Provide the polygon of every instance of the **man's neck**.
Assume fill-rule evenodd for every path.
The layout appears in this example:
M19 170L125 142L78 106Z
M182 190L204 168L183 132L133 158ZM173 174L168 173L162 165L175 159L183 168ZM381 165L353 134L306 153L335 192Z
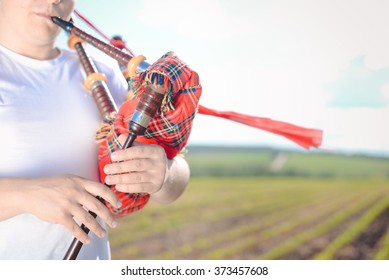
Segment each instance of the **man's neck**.
M17 36L11 37L4 34L0 33L0 44L10 50L21 55L31 58L41 60L47 60L56 58L60 53L58 49L54 47L54 43L39 44L35 42L22 42L18 40Z
M19 47L17 46L19 45L3 43L0 39L0 44L6 48L14 52L27 57L39 60L48 60L56 58L61 53L58 49L51 46L49 47L45 47L39 46L35 47L33 46Z

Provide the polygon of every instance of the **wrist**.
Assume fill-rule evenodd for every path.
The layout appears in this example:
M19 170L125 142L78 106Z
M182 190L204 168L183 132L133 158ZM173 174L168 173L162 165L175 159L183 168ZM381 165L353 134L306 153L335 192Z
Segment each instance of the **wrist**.
M0 220L6 219L27 212L26 207L28 200L24 191L23 184L23 180L14 178L2 178L0 181L1 196L0 200L1 204L1 209Z
M184 191L188 183L190 174L188 165L184 158L178 156L173 159L167 161L167 165L163 184L159 191L151 195L157 202L167 204L172 202L176 200Z

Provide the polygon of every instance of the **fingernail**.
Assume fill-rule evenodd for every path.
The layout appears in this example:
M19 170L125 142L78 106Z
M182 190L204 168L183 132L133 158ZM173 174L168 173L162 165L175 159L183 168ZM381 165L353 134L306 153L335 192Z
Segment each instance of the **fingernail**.
M117 153L112 153L111 155L111 159L114 160L116 160L118 157Z
M104 172L107 174L109 174L111 170L111 169L107 164L104 168Z
M107 176L105 179L105 181L107 184L111 184L112 182L112 177L111 176Z
M101 238L105 236L106 232L107 231L103 230L99 233L99 235Z
M117 221L113 221L111 225L111 227L116 228L118 226L118 222Z
M91 240L89 238L85 240L85 244L90 244Z

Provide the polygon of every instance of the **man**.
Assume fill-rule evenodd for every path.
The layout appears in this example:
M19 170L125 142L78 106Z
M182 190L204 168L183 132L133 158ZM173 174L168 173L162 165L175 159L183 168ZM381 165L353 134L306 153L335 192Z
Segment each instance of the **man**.
M94 133L101 120L93 99L82 87L84 79L79 61L74 53L56 48L55 43L60 30L51 20L52 15L69 20L76 0L0 0L0 174L0 259L62 259L74 236L84 243L77 259L110 259L107 226L116 227L118 222L105 206L94 197L100 196L116 208L121 203L113 192L98 181L97 146L94 142ZM115 152L114 162L105 168L107 184L116 184L121 191L150 193L155 200L162 203L170 203L181 195L189 181L189 167L183 158L178 157L168 160L163 149L156 145L142 145L138 144L128 149ZM107 75L109 89L119 106L127 93L126 83L119 70L97 62L99 70ZM79 223L84 223L91 231L88 237L80 228ZM94 212L100 217L96 220L90 216L85 208ZM120 135L120 141L124 142L126 135Z

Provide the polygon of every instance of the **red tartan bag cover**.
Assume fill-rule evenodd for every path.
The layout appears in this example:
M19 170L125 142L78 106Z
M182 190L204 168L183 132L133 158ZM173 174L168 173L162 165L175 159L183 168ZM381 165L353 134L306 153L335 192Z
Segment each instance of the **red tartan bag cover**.
M171 51L163 56L143 72L138 72L136 76L128 79L130 91L134 94L132 98L125 101L120 108L116 116L113 116L112 120L104 122L96 134L96 140L100 143L98 156L99 166L100 181L104 183L106 175L103 170L105 165L111 163L110 154L122 148L118 140L119 135L124 134L128 134L128 124L131 119L139 99L142 94L144 86L147 83L162 85L167 89L167 92L160 109L152 120L143 136L138 136L136 141L147 144L156 144L162 146L165 150L168 159L173 159L185 146L189 138L194 118L198 109L198 105L202 90L198 74L192 70ZM122 216L141 209L145 206L151 195L144 193L125 193L117 191L114 186L110 186L122 202L122 207L115 209L108 203L105 205L117 216Z

